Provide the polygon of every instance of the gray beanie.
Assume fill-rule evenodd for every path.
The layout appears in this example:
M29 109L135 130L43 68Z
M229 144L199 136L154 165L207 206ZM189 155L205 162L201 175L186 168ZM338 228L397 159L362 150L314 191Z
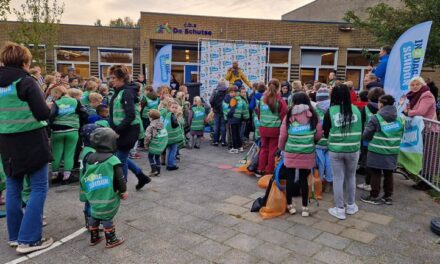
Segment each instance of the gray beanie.
M117 141L118 135L110 128L101 127L96 129L95 129L93 133L90 135L90 139L92 147L97 151L95 152L108 153L112 153L116 152L117 148Z
M328 88L324 87L321 86L320 90L319 88L316 94L316 100L317 102L327 100L331 99L330 98L330 90Z

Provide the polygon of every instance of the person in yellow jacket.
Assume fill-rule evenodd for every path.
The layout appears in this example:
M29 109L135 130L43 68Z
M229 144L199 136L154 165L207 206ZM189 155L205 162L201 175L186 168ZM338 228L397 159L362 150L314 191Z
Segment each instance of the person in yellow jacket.
M243 72L241 68L238 67L238 62L234 60L232 68L229 68L224 79L228 81L230 85L236 85L239 87L241 87L243 82L250 88L252 87L252 85L249 81L246 76ZM238 80L240 83L240 85L235 84Z

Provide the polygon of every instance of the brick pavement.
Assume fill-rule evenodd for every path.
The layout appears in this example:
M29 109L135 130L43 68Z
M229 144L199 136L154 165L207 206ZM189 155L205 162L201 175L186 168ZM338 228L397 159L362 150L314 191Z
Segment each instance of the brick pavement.
M437 263L440 258L440 245L434 244L436 236L429 231L429 222L432 217L440 215L440 206L432 201L428 195L410 188L411 183L396 175L394 203L392 207L367 205L357 200L360 208L359 213L342 221L329 216L326 211L332 204L332 196L326 193L318 208L312 208L312 217L304 218L299 215L286 215L272 220L263 220L256 214L248 212L250 205L255 198L263 194L263 190L258 189L255 178L226 169L219 169L220 165L233 165L241 156L227 154L224 148L210 146L204 141L201 150L182 150L181 170L173 172L164 172L160 178L154 178L144 191L134 192L135 177L129 176L129 200L123 201L115 222L117 232L127 238L126 244L107 251L103 243L94 247L88 246L88 235L85 233L62 245L27 262L32 263ZM81 228L83 224L82 205L78 200L78 187L62 186L50 189L46 210L48 224L44 232L58 240ZM20 257L2 241L0 245L1 263ZM6 240L5 219L0 221L0 240ZM147 162L143 159L135 161L147 170Z

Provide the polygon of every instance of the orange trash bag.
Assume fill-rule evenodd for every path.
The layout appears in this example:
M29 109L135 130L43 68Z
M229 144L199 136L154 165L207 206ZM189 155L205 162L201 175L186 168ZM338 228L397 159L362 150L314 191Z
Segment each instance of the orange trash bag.
M322 199L322 182L319 176L319 173L317 169L312 169L312 173L310 174L308 178L309 192L309 199L312 198L312 194L313 189L312 188L312 184L314 184L314 194L315 196L313 198L320 200Z
M275 181L273 181L271 187L269 195L265 206L261 208L259 212L261 217L264 219L268 219L276 217L283 215L286 211L287 205L286 195L285 191L281 191L277 186ZM280 180L280 183L281 187L285 189L286 184L286 180Z
M258 183L257 183L259 187L263 189L267 189L267 188L269 185L271 179L273 175L271 174L267 174L269 175L265 175L261 177L258 181Z

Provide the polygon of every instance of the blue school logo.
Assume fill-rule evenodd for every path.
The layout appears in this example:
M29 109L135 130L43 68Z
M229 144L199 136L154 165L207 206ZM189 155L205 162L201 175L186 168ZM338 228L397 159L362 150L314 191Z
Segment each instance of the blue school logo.
M390 123L384 122L382 128L384 132L394 132L400 130L401 126L398 122L392 122Z
M231 53L233 51L232 48L226 47L224 48L223 49L223 53Z
M291 124L289 128L289 133L292 134L299 134L310 131L310 124L308 124L302 125L297 122L296 122L292 124Z
M232 62L228 61L223 61L223 65L224 67L228 67L232 66Z
M216 80L209 80L209 84L210 86L214 86L218 84L218 81Z
M245 56L243 55L236 55L236 60L240 61L245 60Z
M204 116L204 112L202 111L199 111L195 112L195 116L194 114L195 118L200 118Z
M71 114L75 112L75 108L73 106L64 104L60 104L58 107L58 115L62 116L65 115Z
M258 80L258 77L254 75L248 75L248 79L251 81Z
M403 136L401 143L401 147L413 147L418 145L419 143L419 128L416 126L411 127L407 128Z
M214 73L219 71L219 68L214 66L210 66L212 67L209 67L210 72Z
M258 53L258 50L254 49L249 49L249 54L253 55Z
M219 58L219 54L217 53L211 53L210 56L211 59L218 59Z
M85 178L85 183L87 192L89 192L101 189L110 187L114 183L110 183L110 177L99 174L91 174Z
M13 93L14 91L12 83L11 85L10 85L7 87L0 87L0 97L7 96Z
M269 110L269 106L265 104L262 106L262 110L268 111Z

